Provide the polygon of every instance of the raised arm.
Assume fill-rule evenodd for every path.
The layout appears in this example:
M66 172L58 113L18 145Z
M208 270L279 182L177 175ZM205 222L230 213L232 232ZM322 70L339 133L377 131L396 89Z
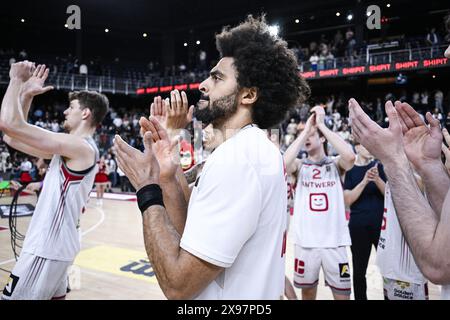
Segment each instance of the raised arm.
M44 83L48 76L48 71L42 72L44 73L39 72L42 66L38 66L38 68L34 69L30 78L25 82L21 85L20 92L20 106L22 107L22 111L23 117L26 122L28 121L28 116L32 101L34 96L42 94L54 88L52 86L48 86L44 87ZM13 148L22 152L36 157L40 157L46 159L50 159L53 155L43 153L42 151L18 140L12 138L6 134L4 136L4 141Z
M186 93L182 90L181 95L178 90L173 90L170 95L170 99L168 98L162 100L160 96L155 97L150 109L150 115L156 118L156 119L164 130L165 129L170 140L174 139L179 134L180 130L183 130L191 121L192 123L194 106L189 106ZM177 171L176 177L180 187L185 197L186 202L189 202L191 190L190 190L189 186L180 166L180 167ZM165 187L165 182L162 182L162 187ZM167 188L163 188L164 190L168 190Z
M155 118L151 115L150 120L143 118L140 119L140 123L143 133L148 132L152 134L154 145L153 149L160 168L160 174L159 181L163 194L164 200L167 210L168 215L178 233L182 235L186 221L187 209L188 202L180 181L184 176L180 177L179 171L181 170L178 150L176 147L178 142L177 138L170 140L167 132Z
M355 100L351 99L349 103L350 114L355 138L359 141L376 157L382 162L391 188L395 208L404 235L413 253L415 260L425 277L436 284L448 284L450 280L450 254L447 248L450 241L450 195L447 189L447 195L445 199L440 219L427 200L422 194L416 182L413 172L410 167L403 142L402 131L402 124L398 112L391 102L386 102L386 112L389 117L389 128L383 129L370 119ZM421 136L425 141L430 132L422 129ZM427 118L432 115L428 114Z
M306 125L304 129L291 144L284 153L283 158L288 174L292 174L293 172L297 171L300 160L297 159L297 156L301 149L304 145L312 130L315 125L315 114L313 114L307 119Z
M325 112L323 108L319 106L316 106L311 110L316 113L316 119L317 127L322 133L327 140L334 148L338 154L337 163L338 167L344 171L350 170L354 165L355 159L355 155L350 145L336 133L330 130L325 124L324 120L325 116Z
M19 96L21 87L28 79L32 71L32 68L29 62L19 62L11 66L10 76L11 80L3 100L0 115L2 130L12 139L20 142L40 151L42 156L49 155L58 154L71 159L80 159L82 160L94 158L94 152L90 146L81 137L72 135L52 132L27 123L24 118L23 111L19 101ZM36 68L38 78L42 77L47 71L44 66Z
M214 265L200 259L180 248L180 241L181 237L164 206L151 202L146 208L142 208L144 239L146 251L154 270L160 286L167 298L172 299L192 299L211 283L224 269ZM160 176L159 167L159 161L156 156L156 144L160 144L161 140L153 144L152 132L147 132L144 136L145 152L140 152L127 144L117 135L114 143L117 156L118 164L138 192L143 188L148 188L149 185L158 185ZM140 204L144 199L138 198ZM155 196L155 190L152 195Z

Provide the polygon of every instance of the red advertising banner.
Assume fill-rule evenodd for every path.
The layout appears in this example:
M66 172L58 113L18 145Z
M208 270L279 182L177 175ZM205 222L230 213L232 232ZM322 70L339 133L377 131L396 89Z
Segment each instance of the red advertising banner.
M400 62L362 66L357 66L331 69L327 70L313 71L301 72L300 74L306 79L317 79L331 77L350 76L366 74L393 72L407 70L426 69L440 67L446 67L450 66L449 59L445 58L433 58L435 59L416 60ZM167 92L174 89L183 90L198 90L200 83L191 83L189 84L180 84L173 86L166 86L146 88L139 88L136 90L136 94L149 94L161 92Z

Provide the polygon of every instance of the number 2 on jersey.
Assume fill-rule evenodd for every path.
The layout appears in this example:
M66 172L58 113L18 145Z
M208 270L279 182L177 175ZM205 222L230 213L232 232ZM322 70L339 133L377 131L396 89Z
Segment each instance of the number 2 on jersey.
M313 169L313 179L321 179L320 174L321 173L319 169Z

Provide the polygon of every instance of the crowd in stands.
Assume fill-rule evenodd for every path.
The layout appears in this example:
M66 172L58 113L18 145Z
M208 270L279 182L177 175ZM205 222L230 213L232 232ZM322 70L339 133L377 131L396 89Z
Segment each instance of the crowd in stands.
M127 179L117 167L111 147L113 143L114 135L119 134L132 146L138 149L143 149L143 142L139 132L140 131L139 120L141 116L148 116L148 110L130 109L123 108L118 110L112 109L96 132L95 139L101 153L111 185L106 189L117 188L125 192L133 190ZM342 94L323 97L315 97L313 101L309 101L299 106L287 116L286 120L279 126L279 143L282 151L287 149L297 135L304 127L311 108L317 105L322 105L326 112L325 122L329 128L336 132L348 142L352 144L351 126L349 122L347 104L349 97ZM402 92L398 97L391 93L373 100L360 100L361 105L370 116L374 120L382 126L387 126L387 117L384 110L384 102L388 100L398 100L408 102L423 115L429 111L433 116L441 121L442 126L450 130L450 107L447 100L440 88L433 91L422 91ZM14 179L24 182L40 180L39 170L42 165L36 158L30 157L7 147L2 139L0 143L0 173L5 180ZM45 106L35 105L30 113L29 119L30 123L55 132L61 132L64 119L57 106ZM334 152L330 145L328 149L330 156Z
M281 140L280 142L281 150L286 150L295 138L298 132L304 128L310 109L316 105L320 105L326 110L325 124L335 132L339 133L343 139L350 143L353 143L351 132L351 124L349 123L347 103L350 96L341 95L338 97L331 95L331 96L320 98L316 98L313 103L305 103L295 109L281 125ZM406 91L397 96L391 93L387 93L384 97L377 97L373 101L365 100L360 100L361 106L368 115L382 127L388 126L388 119L384 109L385 100L409 102L421 115L425 119L426 112L430 112L437 119L441 121L441 126L450 129L450 108L444 102L444 94L439 88L432 92L424 91L420 92L414 91L408 95ZM330 145L329 151L331 156L333 152Z
M30 57L25 49L16 50L0 48L0 65L4 64L8 66L17 61L33 58L49 66L52 74L70 74L89 75L116 78L137 79L145 81L148 85L159 85L162 79L169 77L180 77L182 81L193 82L205 75L211 67L216 63L214 55L209 53L202 48L198 49L189 64L185 61L179 61L173 66L164 66L158 61L150 61L145 63L122 61L120 57L116 57L108 61L99 57L89 58L82 61L70 53L64 56ZM374 41L358 42L353 28L340 29L333 33L323 33L315 40L305 43L293 39L288 43L298 58L301 71L320 70L336 67L336 58L342 59L338 64L345 63L353 65L358 62L359 58L365 54L367 45ZM403 34L389 37L390 40L398 39L398 47L393 50L403 49L431 47L436 51L436 55L443 55L438 48L441 44L450 42L450 31L440 25L438 29L433 27L419 35L407 37ZM385 41L384 39L376 39L377 43Z

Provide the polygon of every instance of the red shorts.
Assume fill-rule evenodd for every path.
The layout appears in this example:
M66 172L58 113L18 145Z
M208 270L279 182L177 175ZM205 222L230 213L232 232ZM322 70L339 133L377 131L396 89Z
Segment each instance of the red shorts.
M95 179L95 183L105 183L109 182L108 176L104 173L97 173Z
M29 173L30 172L22 172L20 176L20 182L23 183L27 183L32 181L32 179Z

